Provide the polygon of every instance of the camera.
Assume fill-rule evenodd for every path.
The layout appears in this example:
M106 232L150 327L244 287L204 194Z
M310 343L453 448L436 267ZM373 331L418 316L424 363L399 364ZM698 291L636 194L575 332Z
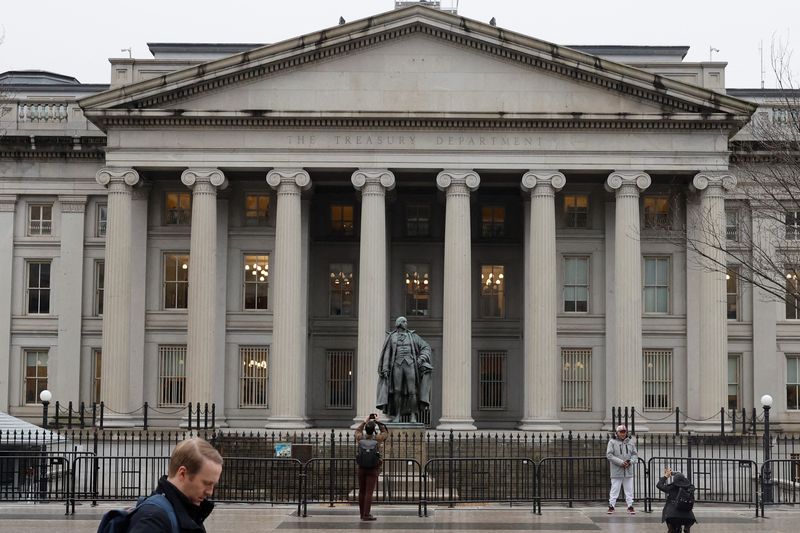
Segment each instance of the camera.
M372 419L373 420L377 418L377 415L374 413L373 413L369 415L369 419Z

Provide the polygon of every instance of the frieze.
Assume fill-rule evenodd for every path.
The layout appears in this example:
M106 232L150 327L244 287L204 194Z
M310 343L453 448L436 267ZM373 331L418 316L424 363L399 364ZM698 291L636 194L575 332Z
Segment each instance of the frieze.
M341 147L413 149L445 147L450 148L456 147L469 148L534 148L541 145L541 137L536 135L496 135L470 134L448 135L413 134L386 134L363 132L365 133L337 134L294 135L286 135L286 144L291 147L314 147L318 148Z

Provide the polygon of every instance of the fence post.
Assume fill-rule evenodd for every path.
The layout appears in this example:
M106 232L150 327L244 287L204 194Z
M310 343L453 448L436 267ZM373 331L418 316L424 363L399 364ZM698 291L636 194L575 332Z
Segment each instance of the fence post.
M56 400L55 405L54 424L55 428L59 428L60 403L61 402L57 401Z
M752 415L751 419L752 425L752 432L754 435L757 434L757 412L755 407L753 407L752 410Z
M574 488L574 475L573 452L573 437L571 429L568 433L568 479L568 489L569 507L572 508L573 506Z
M92 482L92 494L93 498L92 502L92 506L97 506L98 494L98 486L99 468L100 470L98 455L98 431L95 426L93 429L93 437ZM102 419L102 409L101 411L101 421Z
M336 476L336 463L335 456L336 450L335 446L336 436L334 427L331 430L331 444L330 453L331 453L329 473L329 507L334 507L334 491Z
M215 403L212 403L211 406L211 427L214 428L215 428Z
M192 421L193 417L192 404L190 401L188 404L188 430L191 431L192 429Z
M105 408L104 405L104 401L100 401L100 429L104 429L104 412Z
M679 421L680 409L680 408L676 406L675 409L675 435L676 437L680 435Z
M68 426L67 424L68 429L72 429L73 406L73 401L72 403L71 399L68 403Z
M454 456L454 433L452 428L449 433L449 444L448 457L450 458L448 472L448 491L449 507L454 508L453 497L454 488L453 483L453 473L454 461L452 460Z
M627 428L629 425L629 419L628 406L625 406L624 409L624 424Z
M82 401L80 404L80 416L79 418L80 428L83 429L85 428L85 402Z
M95 428L97 424L97 403L93 401L92 406L92 427Z
M148 430L148 403L149 402L145 401L143 407L143 428L145 431Z
M201 406L200 402L196 402L196 428L199 432L200 427L201 415Z
M742 407L742 433L745 434L747 433L746 426L746 409Z
M208 421L209 413L209 404L206 402L204 405L204 429L208 430L208 425L209 419Z
M631 408L631 416L630 420L631 420L630 432L631 434L635 434L635 409L632 405Z
M691 433L691 429L687 434L687 476L689 479L693 479L692 470L692 448Z
M724 407L721 407L720 412L720 424L721 424L720 428L720 432L722 436L724 436L725 430L725 411Z

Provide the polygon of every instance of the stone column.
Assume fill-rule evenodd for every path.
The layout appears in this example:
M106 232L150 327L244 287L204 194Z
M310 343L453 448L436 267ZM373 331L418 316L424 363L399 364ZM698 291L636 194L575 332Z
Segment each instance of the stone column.
M10 366L11 316L11 305L14 239L14 219L17 195L0 195L0 294L7 296L0 298L0 411L8 411L10 388L9 379L13 375Z
M615 242L614 259L615 298L612 312L615 317L616 352L607 356L607 362L616 376L616 386L606 390L611 406L642 408L642 290L639 195L651 184L651 177L643 172L613 172L605 182L608 189L616 191L615 220L614 238Z
M53 286L58 287L56 307L58 315L58 356L51 359L54 379L52 390L54 397L64 403L73 400L75 406L79 405L81 336L82 305L83 293L83 261L86 196L59 196L61 216L60 237L60 254L58 262L58 268L55 273Z
M386 191L395 188L395 178L393 173L385 169L360 169L353 174L351 180L355 188L361 191L362 197L358 291L359 296L358 327L356 416L354 420L359 425L370 413L375 412L378 357L385 340L385 332L389 328L387 250L385 197Z
M726 240L726 226L724 197L725 191L735 189L736 179L729 174L715 173L698 173L691 184L700 194L700 211L693 225L696 231L698 252L695 268L699 268L700 288L698 374L702 380L702 385L698 387L699 405L695 418L706 419L727 405L727 325L726 302L727 298L726 277L727 272L725 248ZM719 420L708 421L714 427L719 427Z
M311 186L309 174L301 169L274 169L267 174L267 183L277 191L276 226L273 278L274 315L273 326L273 338L270 354L270 374L269 406L271 413L266 423L266 428L289 429L300 429L309 427L306 417L306 353L300 351L305 344L302 338L305 318L300 295L304 294L302 272L302 237L301 192Z
M566 184L565 176L561 172L536 170L526 173L521 180L523 189L530 192L531 199L528 238L528 263L530 271L525 296L525 360L524 364L525 390L524 416L519 429L531 431L561 431L558 420L559 402L559 355L557 351L557 324L558 300L555 212L554 194Z
M446 202L444 269L443 342L442 367L442 413L437 430L476 430L472 416L472 384L473 378L471 370L472 355L472 296L473 292L471 250L470 191L476 191L481 181L477 173L467 170L445 170L438 175L436 181L439 189L445 191Z
M140 181L136 170L123 168L104 168L97 172L96 181L108 188L108 208L105 257L104 300L101 383L101 396L107 408L118 413L127 413L141 406L131 405L129 388L130 372L129 353L131 330L130 302L132 293L131 274L131 249L132 187ZM105 412L105 426L121 426L132 425L131 416Z
M219 169L188 169L181 174L181 182L192 190L192 213L188 289L188 312L186 376L186 401L190 403L211 404L215 402L214 381L223 377L216 375L215 360L224 355L217 352L217 333L218 308L216 294L213 289L220 281L217 277L217 190L227 186L224 174Z

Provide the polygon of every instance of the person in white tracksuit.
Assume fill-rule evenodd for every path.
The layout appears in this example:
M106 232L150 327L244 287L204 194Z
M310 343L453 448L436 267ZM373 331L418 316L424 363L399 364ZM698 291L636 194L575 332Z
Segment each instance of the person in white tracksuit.
M615 434L608 442L606 455L610 465L610 474L611 486L609 500L608 514L613 514L621 486L625 494L627 509L630 514L635 514L633 503L634 468L638 460L637 451L634 439L628 435L626 425L618 425Z

